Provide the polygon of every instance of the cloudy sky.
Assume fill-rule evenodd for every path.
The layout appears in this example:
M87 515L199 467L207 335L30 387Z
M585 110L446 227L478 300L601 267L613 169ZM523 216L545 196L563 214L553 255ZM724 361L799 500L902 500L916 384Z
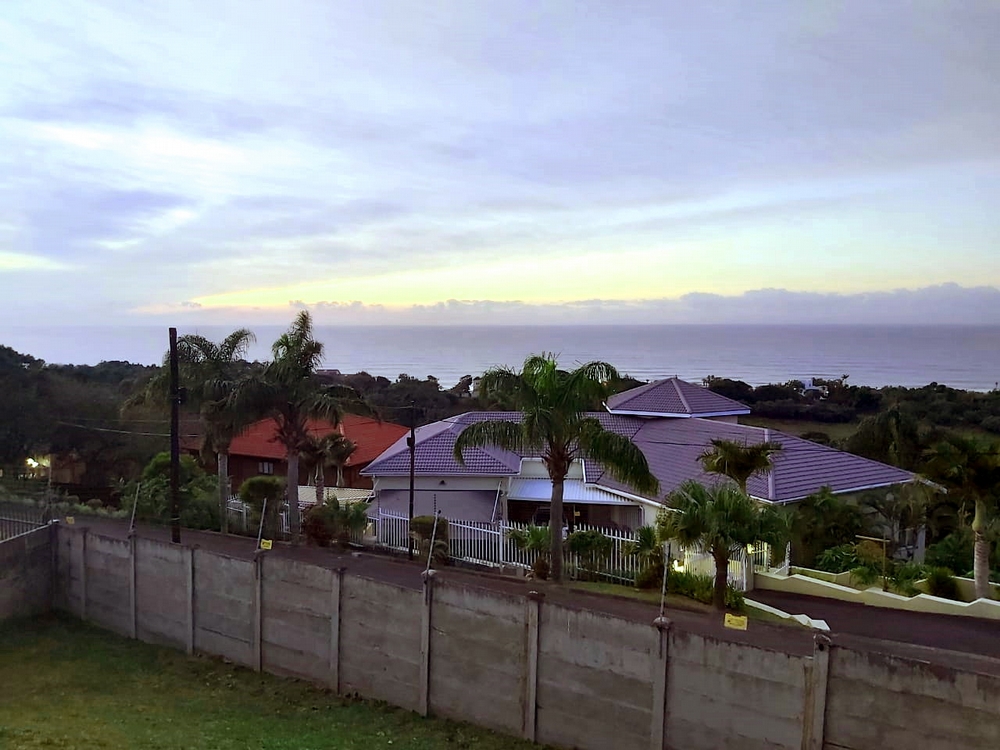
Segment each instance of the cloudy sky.
M322 322L526 322L798 320L836 309L844 321L1000 321L1000 87L997 71L1000 6L995 0L688 2L547 2L543 0L382 2L178 0L6 0L0 6L0 297L20 323L286 322L295 308L309 306Z

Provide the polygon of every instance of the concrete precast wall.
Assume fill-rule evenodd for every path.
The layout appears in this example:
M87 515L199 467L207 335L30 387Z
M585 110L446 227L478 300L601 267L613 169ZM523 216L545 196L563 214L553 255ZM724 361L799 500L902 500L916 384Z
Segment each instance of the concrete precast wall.
M656 630L650 627L586 611L578 611L544 604L540 610L537 682L537 738L539 742L582 748L649 748L653 703L653 681L658 643Z
M343 693L356 693L366 697L379 699L412 710L418 710L420 700L421 646L421 624L424 598L422 592L352 576L344 576L341 596L340 641L340 686Z
M942 668L927 663L874 653L862 653L836 647L831 655L825 719L825 746L826 750L874 748L881 750L953 750L957 748L1000 748L1000 678Z
M137 637L141 640L189 650L192 631L190 619L191 596L189 580L191 576L190 558L193 550L178 545L168 544L146 539L135 539L136 613Z
M669 716L668 747L686 750L709 750L731 746L752 750L767 748L801 748L803 735L806 658L758 649L742 644L723 642L689 633L673 632L670 645L667 702Z
M813 656L793 655L676 629L667 621L646 624L547 603L541 595L510 595L430 577L423 590L401 587L325 567L300 563L269 552L249 561L148 539L117 540L96 535L79 526L58 526L50 542L42 532L15 547L0 546L0 577L30 583L32 603L15 614L47 609L46 594L52 604L134 637L216 655L253 668L304 678L346 693L382 700L407 709L467 721L542 742L577 748L641 748L683 750L724 747L835 750L1000 747L1000 677L837 646L818 635ZM16 600L5 588L0 590L0 603Z
M525 726L524 708L527 677L526 607L524 598L482 592L472 588L434 583L430 624L429 647L429 710L435 715L468 721L510 734L523 734Z
M55 607L85 619L83 604L83 554L85 547L86 531L59 524L56 528L56 576L54 602Z
M261 630L262 666L266 671L298 677L320 683L328 683L330 679L331 623L331 596L334 574L331 570L266 555L261 560L261 581L262 589Z
M88 534L84 557L87 592L86 617L96 624L125 636L132 636L131 573L131 542Z
M54 527L43 527L0 542L0 621L10 618L31 616L48 611L51 607L54 593L53 546L55 542Z
M221 656L235 663L250 667L256 666L254 650L255 588L255 567L253 562L217 555L196 548L194 555L194 647L197 651Z

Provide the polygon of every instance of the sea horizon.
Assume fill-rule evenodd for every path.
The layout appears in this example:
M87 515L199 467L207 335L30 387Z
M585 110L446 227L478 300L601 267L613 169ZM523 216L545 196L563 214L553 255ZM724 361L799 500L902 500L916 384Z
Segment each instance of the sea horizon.
M796 324L644 323L423 325L372 325L316 324L316 337L326 345L323 367L347 373L363 371L393 379L403 373L416 377L434 376L447 388L464 375L477 375L491 366L518 367L528 354L553 351L568 366L596 359L612 362L621 372L644 381L674 375L697 382L709 375L739 379L754 385L805 378L850 376L848 382L860 385L918 387L934 382L968 390L991 391L1000 381L1000 325L800 323ZM159 364L167 347L168 326L125 323L118 325L0 326L0 344L55 364L96 364L101 361L120 360L143 364ZM283 324L248 325L258 338L248 354L249 359L268 359L271 342L287 327ZM236 326L214 325L177 325L179 334L198 333L218 341Z

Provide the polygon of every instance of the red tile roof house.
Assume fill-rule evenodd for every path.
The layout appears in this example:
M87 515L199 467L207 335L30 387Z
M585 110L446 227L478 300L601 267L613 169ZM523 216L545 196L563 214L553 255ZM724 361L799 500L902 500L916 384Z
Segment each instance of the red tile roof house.
M641 496L608 475L598 463L576 461L566 482L564 500L567 511L578 523L633 528L653 522L667 494L689 478L709 483L721 481L703 472L698 458L715 437L753 444L771 440L782 445L769 474L750 478L748 492L761 501L780 504L798 501L826 486L841 495L914 481L911 473L773 430L738 424L738 417L751 413L748 407L696 385L674 378L653 382L611 397L604 412L592 413L607 428L630 438L643 452L660 483L661 495L654 497ZM441 512L446 518L477 521L529 521L547 507L552 486L539 457L489 448L467 450L464 467L452 457L455 439L468 424L485 419L519 419L519 413L471 412L417 429L415 453L415 515ZM374 480L377 508L387 512L407 514L409 453L405 438L397 441L361 472Z
M310 435L322 436L335 432L343 434L358 446L347 462L344 472L344 486L349 488L370 489L373 485L372 479L360 473L375 458L408 432L408 427L356 415L345 414L337 427L326 421L310 419L306 424ZM247 478L259 475L273 475L284 478L287 473L287 453L285 448L276 438L276 427L273 420L266 419L254 423L233 440L230 449L229 467L234 493ZM299 486L311 484L311 473L300 461ZM329 470L326 475L327 486L334 487L336 477Z

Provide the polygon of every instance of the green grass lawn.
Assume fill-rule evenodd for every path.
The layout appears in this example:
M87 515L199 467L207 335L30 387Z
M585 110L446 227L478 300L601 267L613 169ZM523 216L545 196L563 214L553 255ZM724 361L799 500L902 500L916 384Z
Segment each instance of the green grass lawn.
M194 657L122 638L67 618L53 617L0 624L0 749L13 750L24 748L141 748L226 750L249 749L287 750L404 748L412 750L466 749L489 750L536 747L522 741L458 723L429 719L383 705L345 699L301 682L261 674L208 658Z

